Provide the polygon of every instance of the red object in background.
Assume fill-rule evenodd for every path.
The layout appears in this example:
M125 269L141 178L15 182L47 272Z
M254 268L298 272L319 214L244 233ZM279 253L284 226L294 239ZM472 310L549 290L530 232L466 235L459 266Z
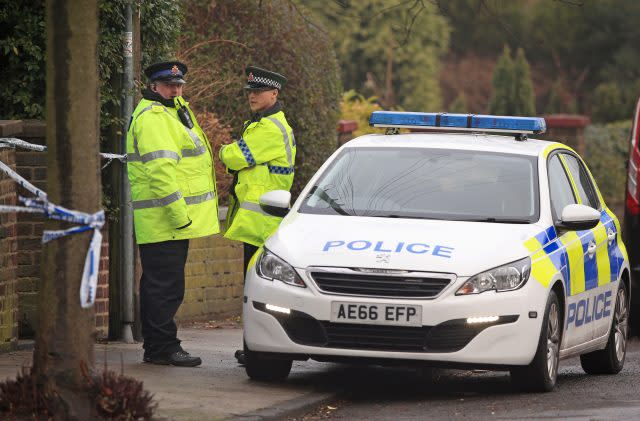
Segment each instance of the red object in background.
M640 99L636 105L630 142L628 165L628 174L626 194L624 224L622 232L629 258L631 270L631 303L630 326L632 334L640 335Z
M631 215L640 215L640 130L640 101L639 99L636 109L631 137L628 167L627 194L627 200L626 211L630 212Z
M591 121L589 117L583 115L565 114L552 114L550 115L545 115L544 117L546 122L547 128L583 128L589 125Z

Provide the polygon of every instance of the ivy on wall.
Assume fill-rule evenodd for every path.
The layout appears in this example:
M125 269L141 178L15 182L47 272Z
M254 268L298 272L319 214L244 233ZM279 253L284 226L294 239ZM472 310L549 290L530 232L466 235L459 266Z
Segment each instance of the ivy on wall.
M2 69L3 81L0 85L0 94L3 99L0 103L0 119L44 119L46 65L45 12L45 2L41 0L25 0L18 2L4 2L0 10L0 69ZM126 0L99 0L100 25L99 62L101 106L101 127L103 135L112 124L123 124L118 112L122 93L115 87L119 85L114 82L121 77L123 65L122 48L122 37L125 27L125 13ZM135 2L134 7L135 12L140 14L141 28L142 68L154 61L173 57L183 15L180 3L170 0L156 0L149 2Z

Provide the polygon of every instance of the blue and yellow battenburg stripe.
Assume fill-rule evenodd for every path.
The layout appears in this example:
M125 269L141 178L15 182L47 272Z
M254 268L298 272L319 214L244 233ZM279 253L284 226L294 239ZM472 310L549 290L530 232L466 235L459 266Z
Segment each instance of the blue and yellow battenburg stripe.
M619 241L620 225L618 219L604 204L604 199L589 168L584 165L595 188L600 202L603 206L600 222L594 229L583 231L569 231L557 239L553 239L551 233L555 234L555 229L551 227L533 238L528 240L525 245L532 253L532 275L547 287L556 271L562 271L566 290L569 295L574 295L603 285L617 280L624 261L628 258L626 249L623 243ZM559 149L575 152L572 148L560 143L552 143L545 149L543 154L546 159L551 152ZM582 203L575 181L569 171L566 172L578 203ZM595 256L590 257L586 254L590 242L594 243L598 246ZM615 234L614 240L609 244L608 237L610 232ZM535 268L535 261L540 261L540 269ZM566 169L567 165L561 154L560 158ZM549 244L544 244L539 240L547 240ZM550 243L556 243L557 251ZM545 251L552 251L550 255ZM549 263L553 263L553 269Z
M626 250L623 243L619 243L620 226L616 217L608 208L604 208L601 213L600 223L593 230L575 231L570 231L559 237L553 225L525 241L524 245L531 252L532 266L532 276L544 286L548 287L555 275L560 272L564 281L566 294L575 295L615 281L619 278L619 273L626 258ZM587 250L590 243L594 243L598 246L595 255L588 257ZM608 233L615 233L615 238L609 244Z

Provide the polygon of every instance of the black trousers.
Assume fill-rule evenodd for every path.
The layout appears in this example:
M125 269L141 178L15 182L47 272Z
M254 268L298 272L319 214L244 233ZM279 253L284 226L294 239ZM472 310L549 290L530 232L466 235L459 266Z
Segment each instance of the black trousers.
M244 274L246 279L246 277L248 265L255 252L257 251L259 247L253 245L248 243L243 243L244 245Z
M165 355L181 350L180 341L177 337L177 328L174 317L184 298L185 284L185 276L184 271L188 252L189 240L178 240L139 245L141 263L143 272L140 283L140 306L145 355L149 357Z

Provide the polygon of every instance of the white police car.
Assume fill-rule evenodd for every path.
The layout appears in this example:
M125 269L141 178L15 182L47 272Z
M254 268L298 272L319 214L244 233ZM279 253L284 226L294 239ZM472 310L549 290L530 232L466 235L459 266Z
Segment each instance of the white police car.
M607 208L587 167L575 152L563 144L526 138L526 134L544 132L545 124L541 118L386 112L374 112L369 123L375 126L437 128L438 132L401 134L389 128L386 135L366 135L350 141L333 154L310 181L277 230L254 256L246 281L243 313L246 369L252 379L277 380L288 376L292 360L398 362L457 367L471 366L510 371L513 381L529 391L549 391L555 386L559 359L579 355L586 373L619 373L625 361L629 295L629 265L616 216ZM261 206L266 213L287 212L289 192L275 191L262 195ZM511 136L497 136L485 132L511 132ZM443 128L470 133L442 133Z

